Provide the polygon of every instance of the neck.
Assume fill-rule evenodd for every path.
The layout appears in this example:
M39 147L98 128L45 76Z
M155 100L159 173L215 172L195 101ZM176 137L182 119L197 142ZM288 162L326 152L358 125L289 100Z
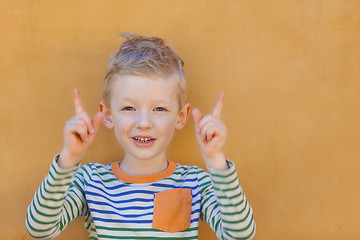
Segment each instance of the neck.
M137 159L127 154L125 154L125 158L121 161L120 165L120 169L127 174L132 175L150 175L162 172L166 169L168 165L168 161L166 159L165 155L157 158L151 159Z

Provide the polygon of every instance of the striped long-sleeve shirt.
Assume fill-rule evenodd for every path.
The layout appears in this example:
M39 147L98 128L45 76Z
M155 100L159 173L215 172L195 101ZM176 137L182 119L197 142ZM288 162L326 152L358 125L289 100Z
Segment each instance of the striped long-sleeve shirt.
M255 235L255 224L252 210L239 184L234 164L228 160L230 168L224 171L218 171L208 168L210 175L203 170L195 166L184 166L170 161L166 170L158 174L145 176L131 176L121 171L118 162L107 165L92 163L87 164L80 168L78 166L71 169L62 169L56 164L57 156L56 156L46 177L37 191L28 208L26 219L26 227L30 235L35 238L48 239L55 237L79 216L85 216L85 226L89 232L89 239L198 239L198 233L199 219L206 221L215 232L219 239L253 239Z

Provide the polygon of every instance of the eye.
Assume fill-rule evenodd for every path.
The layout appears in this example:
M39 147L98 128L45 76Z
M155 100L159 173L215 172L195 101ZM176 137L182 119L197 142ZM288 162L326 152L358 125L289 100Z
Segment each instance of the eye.
M127 106L123 108L122 107L121 111L134 111L135 109L134 108L130 106Z
M158 111L166 111L168 110L163 107L157 107L153 110Z

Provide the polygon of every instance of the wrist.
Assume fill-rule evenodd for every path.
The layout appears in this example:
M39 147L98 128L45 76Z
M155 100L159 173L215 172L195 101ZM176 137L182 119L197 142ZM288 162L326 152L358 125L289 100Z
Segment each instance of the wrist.
M210 168L212 169L219 170L219 171L229 169L229 166L226 160L226 159L225 155L221 152L222 153L217 154L214 156L210 158L205 158L206 165Z
M66 169L74 167L81 161L81 158L72 157L64 148L60 153L58 158L57 161L58 166L63 169Z

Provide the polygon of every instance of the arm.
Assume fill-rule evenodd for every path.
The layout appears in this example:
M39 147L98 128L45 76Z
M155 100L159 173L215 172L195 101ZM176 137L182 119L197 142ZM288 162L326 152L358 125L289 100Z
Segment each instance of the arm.
M48 239L57 235L78 216L84 216L87 211L87 207L83 191L85 182L84 175L80 170L74 179L76 171L79 167L81 159L89 147L94 138L102 118L102 113L97 113L91 120L84 110L82 104L79 91L75 88L74 95L75 116L66 122L64 129L64 146L60 154L55 157L50 170L45 179L37 191L31 203L28 208L26 220L26 228L31 236L41 238ZM73 184L71 185L73 179Z
M56 161L59 155L56 155L49 171L44 180L36 192L34 197L28 208L26 218L26 228L30 235L35 238L48 239L54 238L79 216L87 216L88 210L83 189L87 181L86 178L91 174L84 174L83 171L89 171L84 167L77 172L79 165L68 169L61 169L58 165Z
M251 206L250 206L240 185L239 184L234 165L231 161L228 161L230 168L224 171L220 171L209 168L210 176L206 172L201 173L200 182L202 196L201 205L201 218L208 223L217 235L219 239L253 239L255 235L256 229L255 223Z
M212 114L208 114L204 118L198 109L193 110L193 115L196 133L195 134L199 149L205 161L211 176L211 181L206 177L200 178L206 181L200 185L205 186L205 190L202 190L202 203L204 203L202 214L204 218L214 230L220 239L252 239L255 234L255 224L251 208L247 201L238 181L235 168L233 163L226 160L223 150L226 141L227 133L226 125L220 121L220 117L224 100L224 93L221 93L213 110Z

